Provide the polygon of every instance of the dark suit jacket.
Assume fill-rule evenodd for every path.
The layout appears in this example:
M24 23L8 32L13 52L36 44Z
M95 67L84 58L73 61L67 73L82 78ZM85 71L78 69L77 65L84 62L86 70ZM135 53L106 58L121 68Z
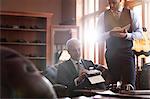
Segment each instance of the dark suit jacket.
M57 79L57 83L62 84L67 86L69 90L79 89L88 88L86 87L91 87L91 85L88 79L84 79L86 80L78 86L75 86L74 79L78 77L78 74L71 60L68 60L62 63L58 66ZM87 60L81 60L82 63L85 69L89 69L90 66L94 67L96 70L96 66L92 63L94 62ZM104 89L103 87L102 89Z

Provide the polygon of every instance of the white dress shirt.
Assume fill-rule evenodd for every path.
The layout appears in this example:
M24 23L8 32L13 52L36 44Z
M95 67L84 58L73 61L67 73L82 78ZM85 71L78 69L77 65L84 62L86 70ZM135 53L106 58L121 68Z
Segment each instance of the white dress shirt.
M79 63L79 61L73 60L71 57L71 61L72 61L74 66L77 71L79 71L79 67L78 67L77 63Z

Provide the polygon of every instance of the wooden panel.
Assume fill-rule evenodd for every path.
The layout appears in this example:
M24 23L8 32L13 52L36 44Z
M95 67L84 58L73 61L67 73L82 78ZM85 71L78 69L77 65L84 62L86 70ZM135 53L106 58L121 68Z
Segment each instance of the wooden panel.
M60 24L65 25L75 25L76 23L76 0L62 0L62 23Z

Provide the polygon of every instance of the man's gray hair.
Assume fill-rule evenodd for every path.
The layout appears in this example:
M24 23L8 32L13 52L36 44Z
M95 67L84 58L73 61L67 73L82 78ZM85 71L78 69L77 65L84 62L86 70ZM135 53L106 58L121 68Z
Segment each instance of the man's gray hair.
M66 47L67 49L71 47L76 44L80 43L78 39L74 38L69 39L66 43Z

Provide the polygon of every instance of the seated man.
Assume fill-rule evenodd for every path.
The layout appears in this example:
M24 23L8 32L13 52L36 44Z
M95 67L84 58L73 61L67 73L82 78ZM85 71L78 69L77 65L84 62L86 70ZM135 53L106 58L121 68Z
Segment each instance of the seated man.
M17 52L11 49L4 47L0 46L0 51L1 63L0 67L1 71L1 84L0 88L1 92L1 98L42 98L51 99L55 99L57 98L52 85L45 77L43 77L31 61L27 60L24 56L21 55Z
M62 62L64 63L59 64L57 74L57 83L65 85L68 87L69 92L71 92L70 95L72 95L72 91L76 89L92 88L96 87L94 88L101 89L105 89L105 85L102 81L102 83L94 84L92 85L89 80L88 77L87 73L90 68L94 69L96 68L92 61L84 60L80 59L80 44L78 40L76 39L71 39L67 41L66 45L69 55L70 53L71 58L69 60Z

